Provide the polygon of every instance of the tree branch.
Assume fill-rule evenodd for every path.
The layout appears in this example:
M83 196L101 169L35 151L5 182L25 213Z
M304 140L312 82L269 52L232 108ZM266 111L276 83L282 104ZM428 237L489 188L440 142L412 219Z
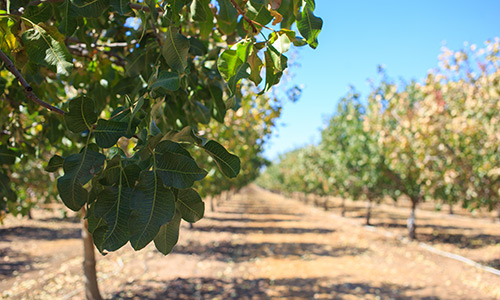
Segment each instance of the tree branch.
M4 52L0 50L0 59L5 63L5 67L11 72L20 83L23 87L27 98L39 105L44 107L48 109L61 115L64 115L64 111L49 104L39 99L33 92L32 88L24 78L20 72L15 66L13 62L10 59Z
M230 0L232 4L237 10L240 15L242 15L243 19L249 24L252 29L254 34L258 33L258 31L254 24L252 20L251 20L246 16L245 11L234 1L236 0Z

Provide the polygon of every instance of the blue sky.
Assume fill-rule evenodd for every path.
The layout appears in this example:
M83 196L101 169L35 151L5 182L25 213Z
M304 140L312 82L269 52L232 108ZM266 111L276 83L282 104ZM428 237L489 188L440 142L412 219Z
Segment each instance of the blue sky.
M485 41L500 35L500 1L486 0L468 1L459 0L409 1L350 1L316 0L316 14L323 19L323 29L319 37L319 47L315 50L305 48L298 51L298 62L301 66L295 66L291 83L305 86L300 99L297 103L286 102L276 132L266 147L265 156L270 159L275 159L279 154L306 144L319 141L320 131L329 116L333 114L338 100L347 93L349 85L354 85L365 97L369 92L368 78L377 79L377 66L383 64L390 78L417 79L423 79L429 70L437 67L438 57L443 45L453 50L458 50L464 48L464 42L482 47Z

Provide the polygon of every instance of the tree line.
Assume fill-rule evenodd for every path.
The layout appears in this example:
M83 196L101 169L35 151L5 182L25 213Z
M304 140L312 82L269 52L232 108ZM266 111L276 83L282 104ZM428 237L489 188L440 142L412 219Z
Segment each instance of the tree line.
M388 77L383 69L380 82L373 84L371 93L365 99L353 88L340 100L336 111L322 131L320 144L306 146L284 154L280 158L279 162L267 168L258 182L268 189L290 193L299 192L343 197L355 200L362 199L368 201L366 223L370 224L370 203L389 197L396 200L403 196L411 201L411 213L407 223L409 237L414 239L416 235L415 208L424 201L432 201L442 204L459 204L470 210L483 209L496 210L500 219L500 78L499 55L500 44L498 38L486 42L484 48L479 49L474 45L459 51L445 50L441 53L439 67L429 72L423 81L396 82Z

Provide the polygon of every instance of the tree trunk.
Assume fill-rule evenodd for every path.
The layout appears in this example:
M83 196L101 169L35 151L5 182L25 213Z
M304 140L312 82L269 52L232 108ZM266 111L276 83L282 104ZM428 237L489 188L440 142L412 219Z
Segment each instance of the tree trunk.
M366 210L367 208L366 214L365 225L371 225L370 222L371 214L372 200L370 199L368 199L366 205Z
M330 197L326 196L324 198L324 210L327 211L328 211L328 202L329 198Z
M415 212L418 203L418 199L411 199L412 205L411 212L410 216L407 221L407 225L409 236L410 239L415 240L416 238L416 231Z
M449 214L452 215L454 214L453 207L453 206L450 202L449 207Z
M496 207L497 211L497 220L500 221L500 201L498 202L497 203Z
M341 216L344 217L345 217L345 198L342 198L341 209Z
M214 196L210 196L210 204L211 212L215 212L215 203L214 203L215 201Z
M102 300L99 290L97 279L95 253L94 246L92 236L88 230L88 223L86 219L85 220L86 210L84 206L81 211L82 213L82 233L84 256L83 266L85 287L86 300Z

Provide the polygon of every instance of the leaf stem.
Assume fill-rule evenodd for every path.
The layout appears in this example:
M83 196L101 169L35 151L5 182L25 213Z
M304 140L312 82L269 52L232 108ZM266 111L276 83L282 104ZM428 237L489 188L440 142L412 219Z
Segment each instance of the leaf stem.
M45 102L38 98L33 91L32 87L28 83L24 78L20 72L15 66L14 64L10 59L4 52L0 50L0 59L4 62L5 66L15 77L20 83L23 87L27 98L39 105L61 115L64 115L64 111Z
M254 34L258 33L258 31L254 24L252 20L251 20L247 17L245 11L234 1L236 0L230 0L232 4L237 10L240 15L242 15L243 19L249 24L252 29Z

